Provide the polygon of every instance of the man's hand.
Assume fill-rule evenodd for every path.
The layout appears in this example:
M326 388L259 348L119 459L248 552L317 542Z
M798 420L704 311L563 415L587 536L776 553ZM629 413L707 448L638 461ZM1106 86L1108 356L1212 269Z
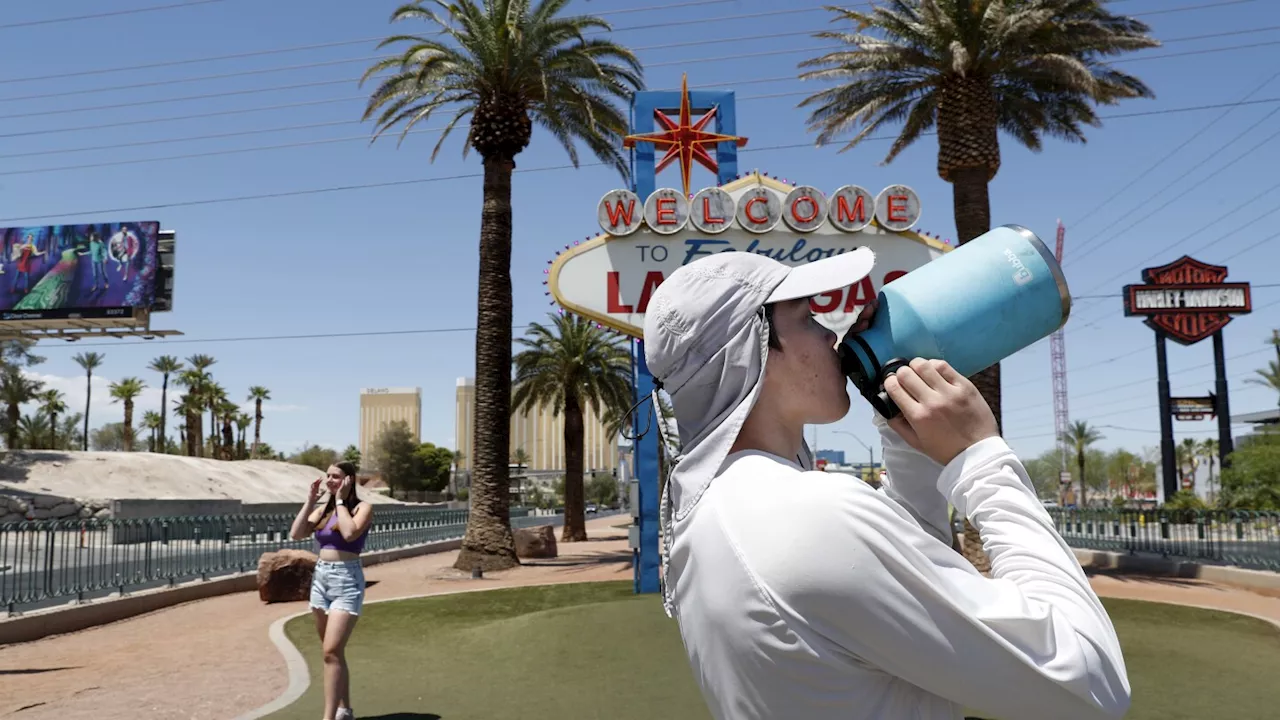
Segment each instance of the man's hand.
M999 435L993 413L974 385L944 361L917 358L885 380L885 391L902 412L888 423L909 444L944 466L965 450L982 440Z

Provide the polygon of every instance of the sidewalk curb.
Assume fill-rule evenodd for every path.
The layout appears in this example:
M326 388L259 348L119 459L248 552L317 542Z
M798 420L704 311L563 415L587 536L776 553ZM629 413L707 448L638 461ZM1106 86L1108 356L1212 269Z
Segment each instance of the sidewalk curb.
M1107 551L1073 548L1073 552L1082 567L1089 569L1114 570L1123 573L1148 574L1184 578L1192 578L1252 590L1259 590L1280 594L1280 573L1242 568L1234 566L1204 564L1155 556L1137 555Z

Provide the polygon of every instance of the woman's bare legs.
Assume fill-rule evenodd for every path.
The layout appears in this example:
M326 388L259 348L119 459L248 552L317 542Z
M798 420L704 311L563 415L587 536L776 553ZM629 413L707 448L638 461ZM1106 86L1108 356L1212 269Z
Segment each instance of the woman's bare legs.
M347 708L351 707L350 698L349 670L345 656L345 648L358 617L342 611L334 610L326 617L319 611L312 611L320 614L315 621L322 640L324 667L324 681L325 711L324 720L333 720L339 708Z

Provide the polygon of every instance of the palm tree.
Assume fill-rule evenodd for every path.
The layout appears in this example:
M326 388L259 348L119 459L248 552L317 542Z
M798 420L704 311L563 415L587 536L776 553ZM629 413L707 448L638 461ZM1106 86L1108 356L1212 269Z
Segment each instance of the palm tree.
M1192 438L1184 438L1177 447L1176 451L1179 461L1180 469L1184 464L1188 471L1187 477L1193 493L1195 489L1195 480L1201 460L1201 451L1199 442Z
M219 402L218 411L222 421L222 445L219 457L224 460L234 460L235 446L235 440L233 424L239 411L239 406L233 402L225 399Z
M1280 360L1269 361L1267 369L1260 369L1255 371L1258 377L1246 379L1246 383L1268 388L1278 393L1278 404L1280 404ZM1280 348L1280 344L1276 347Z
M1215 462L1217 461L1220 448L1219 441L1211 438L1200 441L1199 446L1199 451L1208 465L1208 493L1211 504L1214 498L1214 474Z
M245 412L237 412L234 417L234 421L238 429L237 459L247 459L248 455L246 444L246 436L248 427L252 424L253 418Z
M463 153L472 148L481 156L484 174L480 229L476 356L475 441L469 522L455 567L468 571L475 565L494 570L517 565L509 515L509 426L511 405L512 321L511 249L512 227L511 180L518 155L529 145L535 121L562 145L575 167L580 158L574 141L580 141L599 159L626 177L629 169L619 147L628 123L623 107L642 84L642 69L634 53L602 36L586 39L587 32L609 33L611 25L599 17L562 15L570 0L458 0L429 9L419 1L397 8L390 21L422 21L430 28L424 35L392 35L378 46L403 45L402 53L371 65L361 83L388 71L371 94L364 117L376 121L375 139L399 125L401 142L412 128L447 106L456 109L430 156L434 159L454 128L471 116Z
M514 411L533 411L540 406L549 406L554 414L564 413L565 501L565 520L562 541L586 541L583 477L584 433L583 409L589 407L598 418L609 409L624 409L629 405L630 391L631 357L621 338L600 329L596 324L573 315L551 314L552 325L531 324L526 336L516 341L525 349L515 356L515 389L512 403Z
M110 393L114 402L122 402L124 409L123 430L124 452L132 452L134 447L133 414L135 398L147 387L141 379L134 377L128 377L110 385Z
M189 456L203 457L203 439L202 432L204 403L203 399L205 390L210 381L209 373L200 369L188 369L180 372L177 378L177 383L189 391L181 396L175 408L184 414L186 428L185 432L187 452Z
M50 435L48 422L48 418L42 414L34 415L22 415L18 422L19 435L18 440L20 447L31 449L39 449Z
M203 410L210 407L209 396L209 390L213 383L209 368L217 362L212 356L205 354L194 354L185 360L198 374L200 381L198 385L190 388L203 401L202 410L196 414L199 419L196 436L197 440L196 444L199 449L200 457L204 456L205 447L203 433ZM210 437L214 439L212 445L216 450L217 424L211 413L211 420ZM189 435L192 427L189 423Z
M49 438L49 449L58 449L57 435L58 423L58 416L66 412L65 395L56 389L48 389L37 398L42 402L41 412L48 416Z
M884 161L888 163L936 125L938 141L937 171L942 179L951 183L958 241L962 245L990 230L988 186L1001 165L998 129L1033 151L1040 151L1044 135L1071 141L1085 141L1082 125L1100 126L1093 105L1115 105L1122 99L1154 96L1144 83L1104 62L1107 57L1159 45L1143 22L1109 13L1100 2L1088 0L889 0L887 7L873 7L870 12L830 7L837 20L849 20L855 32L821 32L816 37L840 42L848 47L802 63L801 79L835 80L838 84L806 98L800 106L813 108L807 122L822 145L858 126L862 127L842 149L851 149L884 125L903 124ZM1000 421L1000 373L997 365L973 378Z
M171 375L182 371L184 367L183 363L173 356L164 355L153 360L147 368L162 375L162 394L159 414L160 420L158 428L158 435L162 441L161 450L166 452L167 439L166 429L167 417L167 388Z
M219 431L219 423L218 418L220 409L226 402L228 398L227 392L224 387L215 382L209 382L204 389L203 398L209 413L211 426L209 439L212 457L218 458L220 452Z
M658 443L659 475L659 492L665 489L669 474L669 458L676 457L680 454L680 446L674 411L665 393L660 391L656 395L658 402L658 420L655 430L646 430L652 427L652 410L642 405L636 411L642 413L640 422L642 434L647 431L659 432ZM606 432L615 437L619 435L631 439L634 431L632 426L633 416L628 412L629 408L607 410L602 420Z
M84 417L82 447L84 451L88 450L90 407L93 370L100 366L106 358L103 354L95 352L84 352L74 356L73 360L86 371L86 397Z
M153 453L158 452L157 447L162 453L163 449L159 441L165 436L158 434L163 424L163 417L160 413L153 411L146 411L143 417L143 426L149 430L148 445L149 452Z
M4 425L7 447L11 450L19 448L21 430L20 426L21 414L20 407L36 398L43 388L43 383L24 374L17 365L5 364L0 372L0 399L7 407Z
M1087 507L1085 461L1086 451L1095 443L1104 437L1098 430L1090 426L1087 421L1077 421L1070 424L1063 437L1064 442L1075 451L1079 475L1080 495L1079 507ZM966 544L969 538L966 534Z
M262 386L252 386L249 390L248 399L254 402L254 438L252 452L252 458L258 458L260 443L261 427L263 416L262 412L263 402L271 399L270 391L266 388Z
M191 457L203 457L202 414L204 405L201 397L193 392L189 392L180 396L175 403L175 411L181 413L185 419L183 429L184 445L186 449L186 454Z
M511 458L513 462L522 468L525 468L528 464L530 460L529 455L522 446L513 453Z

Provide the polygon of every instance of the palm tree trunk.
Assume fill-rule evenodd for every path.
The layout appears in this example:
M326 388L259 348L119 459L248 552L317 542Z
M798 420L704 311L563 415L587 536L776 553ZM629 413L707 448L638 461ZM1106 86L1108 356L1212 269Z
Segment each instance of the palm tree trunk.
M132 400L126 400L124 404L124 410L123 439L125 452L132 452L134 447L134 436L132 424L133 404Z
M1079 507L1083 508L1087 507L1085 468L1085 455L1083 450L1079 450L1077 457L1078 467L1080 478L1080 498Z
M87 379L86 398L84 418L82 444L83 451L88 451L89 447L89 429L92 379L92 371L87 369Z
M158 431L158 437L162 440L162 444L167 444L166 424L167 412L167 386L169 378L169 373L164 373L162 377L162 397L160 417L160 421ZM167 452L167 447L162 447L161 452ZM156 452L153 446L153 452Z
M219 458L225 460L233 460L234 444L234 439L231 419L230 415L223 416L222 435L222 446Z
M565 517L561 540L567 542L587 541L587 534L585 529L584 466L584 429L582 411L577 394L572 391L566 391L565 398L563 437L565 454Z
M50 431L51 435L50 440L50 450L58 450L57 441L57 413L50 413Z
M201 447L203 443L202 430L202 413L193 412L189 408L186 412L187 416L186 442L189 457L202 457Z
M480 235L476 347L475 428L469 521L455 568L466 571L478 565L486 570L505 569L518 564L509 515L509 462L512 355L512 289L510 272L512 225L511 176L515 166L513 158L486 158L484 162L483 205Z
M9 403L7 410L7 416L8 424L6 430L6 442L8 450L13 450L17 449L19 430L20 408L17 403Z
M254 437L252 452L252 457L256 459L259 455L261 422L263 418L262 411L262 399L258 398L255 402L255 414Z
M958 241L961 245L986 233L990 228L990 208L988 191L989 173L986 168L975 167L951 170L950 177L953 188L953 205ZM996 420L998 430L1002 431L1000 365L996 364L970 378L992 410ZM990 562L983 551L981 537L976 529L966 517L964 533L964 544L965 554L980 572L990 572Z
M211 425L210 441L210 457L218 458L218 424L216 412L216 404L210 401L209 409Z

